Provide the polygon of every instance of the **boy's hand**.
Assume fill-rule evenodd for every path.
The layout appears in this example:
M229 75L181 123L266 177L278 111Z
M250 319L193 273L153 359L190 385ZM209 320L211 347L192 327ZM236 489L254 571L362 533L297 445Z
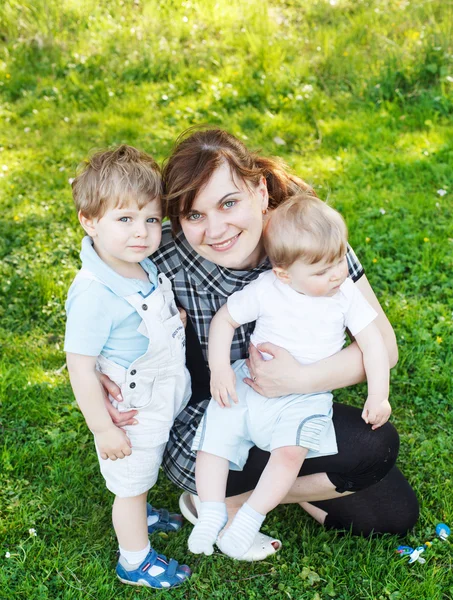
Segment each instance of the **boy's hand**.
M227 368L211 370L211 376L210 389L212 396L221 408L226 407L230 407L229 396L236 404L238 400L235 387L236 383L236 376L232 368L229 365Z
M376 397L368 396L362 412L362 417L365 422L372 425L372 429L374 430L385 424L388 420L392 411L390 404L388 400Z
M114 460L121 459L132 454L131 443L125 432L121 429L112 424L112 426L105 430L94 434L98 448L102 459L109 459Z

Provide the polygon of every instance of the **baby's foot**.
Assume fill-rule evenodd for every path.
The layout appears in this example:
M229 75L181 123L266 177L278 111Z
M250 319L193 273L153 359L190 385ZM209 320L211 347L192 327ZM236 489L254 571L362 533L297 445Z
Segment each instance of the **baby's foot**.
M266 516L259 513L245 503L235 517L231 525L226 531L224 535L218 540L217 544L220 550L225 554L233 558L239 559L250 549L258 532Z
M211 555L214 549L213 546L217 539L219 533L227 522L227 512L225 502L202 502L199 511L198 520L193 529L188 541L188 546L190 551L196 554L202 554Z

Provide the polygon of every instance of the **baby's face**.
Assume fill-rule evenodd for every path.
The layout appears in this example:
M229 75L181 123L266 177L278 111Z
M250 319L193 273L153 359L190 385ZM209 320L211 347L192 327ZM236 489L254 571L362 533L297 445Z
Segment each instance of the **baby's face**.
M340 286L345 280L348 275L348 269L346 255L340 259L330 263L322 261L311 265L308 265L299 260L294 263L286 270L289 276L288 283L295 291L310 296L334 296L338 291Z
M162 212L160 199L154 199L140 209L136 201L131 201L118 207L109 207L101 218L91 220L91 231L86 230L93 239L95 248L100 257L113 268L142 261L156 250L160 244L162 231Z

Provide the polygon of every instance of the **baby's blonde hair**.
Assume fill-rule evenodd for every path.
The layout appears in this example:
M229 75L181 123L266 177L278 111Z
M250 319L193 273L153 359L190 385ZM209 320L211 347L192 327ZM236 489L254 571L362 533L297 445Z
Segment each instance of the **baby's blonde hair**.
M309 194L299 194L288 199L271 211L264 227L264 245L268 256L273 266L286 269L299 259L310 265L322 261L329 263L339 259L347 253L347 227L341 215L321 200Z
M158 165L151 156L131 146L123 144L111 150L105 150L98 152L93 155L79 167L79 173L72 183L73 197L77 209L87 218L101 218L108 206L114 207L125 205L131 200L137 202L139 209L143 208L147 203L157 198L162 199L162 185L160 169Z

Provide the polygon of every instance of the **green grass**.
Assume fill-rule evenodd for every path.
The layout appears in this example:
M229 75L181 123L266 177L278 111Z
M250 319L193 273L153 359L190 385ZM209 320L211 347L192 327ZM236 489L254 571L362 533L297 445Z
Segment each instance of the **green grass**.
M110 496L101 482L89 434L73 399L63 362L64 296L77 267L81 232L74 213L68 181L89 150L122 142L138 145L161 161L168 155L176 137L191 124L206 123L226 128L266 154L278 154L346 216L352 244L364 264L368 276L395 328L401 359L392 373L393 420L401 435L400 465L421 499L421 520L403 542L413 546L432 538L436 522L453 523L452 443L453 177L453 6L450 0L251 0L247 1L95 0L3 0L0 10L0 202L1 467L0 472L0 599L135 599L147 597L150 591L123 586L114 579L115 541L110 522ZM453 599L452 542L438 543L426 553L427 563L410 566L393 552L400 541L391 535L369 540L324 531L294 506L274 510L263 530L284 540L284 549L273 558L253 565L234 563L221 555L200 559L189 555L186 546L189 527L172 537L157 536L153 543L161 551L193 566L195 573L189 585L170 593L173 598L287 598L296 600L349 599ZM152 501L176 509L178 492L162 475L152 494ZM336 398L361 406L365 386L339 391Z

